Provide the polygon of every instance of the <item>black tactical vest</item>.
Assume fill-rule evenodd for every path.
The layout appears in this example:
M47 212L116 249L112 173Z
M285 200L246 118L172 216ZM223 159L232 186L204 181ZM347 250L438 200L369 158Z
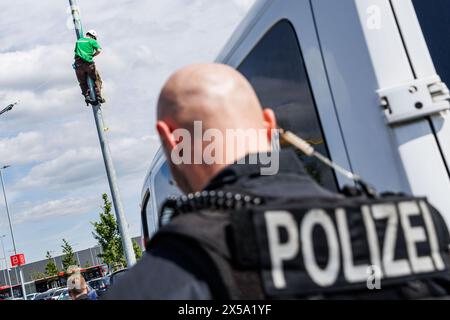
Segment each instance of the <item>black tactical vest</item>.
M163 227L153 239L151 246L168 239L178 239L197 251L204 252L195 258L213 262L209 265L211 272L206 278L214 298L221 299L359 299L416 299L448 296L450 292L449 232L441 215L423 198L393 196L377 199L358 197L337 199L321 198L267 200L232 192L212 191L167 201L164 214L172 215L170 223Z

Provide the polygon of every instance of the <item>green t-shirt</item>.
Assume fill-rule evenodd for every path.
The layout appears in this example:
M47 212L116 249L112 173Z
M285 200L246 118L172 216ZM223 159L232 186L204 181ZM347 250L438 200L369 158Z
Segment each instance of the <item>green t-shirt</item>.
M88 37L84 37L79 39L76 43L75 52L75 57L79 57L88 62L93 62L93 56L96 51L101 49L101 47L96 40L93 39Z

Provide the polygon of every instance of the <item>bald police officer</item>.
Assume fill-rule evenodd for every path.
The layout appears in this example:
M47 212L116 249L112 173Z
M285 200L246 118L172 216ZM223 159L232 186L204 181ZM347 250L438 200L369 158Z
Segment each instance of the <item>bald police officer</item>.
M274 131L277 127L274 113L269 109L262 109L254 90L245 78L231 67L217 64L185 66L166 82L159 99L157 129L175 180L187 196L168 199L161 213L161 220L167 222L152 239L142 260L107 294L106 299L256 299L279 298L421 298L447 296L450 288L448 246L449 235L442 217L426 200L409 197L391 197L387 199L371 199L361 196L350 198L324 190L308 175L293 150L272 151ZM216 141L214 156L222 155L223 162L196 158L209 153L211 140ZM262 175L269 162L276 162L276 172ZM246 143L235 146L235 138ZM253 129L260 134L251 135Z

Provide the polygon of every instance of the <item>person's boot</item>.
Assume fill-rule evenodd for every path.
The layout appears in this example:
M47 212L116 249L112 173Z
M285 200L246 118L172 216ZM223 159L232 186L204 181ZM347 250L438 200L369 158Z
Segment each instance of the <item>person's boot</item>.
M86 105L89 106L89 104L91 104L95 101L91 100L91 99L90 95L86 95L85 98Z
M88 91L85 95L85 101L87 105L87 106L92 105L96 105L97 103L97 101L91 99L90 92Z
M97 95L97 100L98 102L103 104L104 103L107 101L100 95Z

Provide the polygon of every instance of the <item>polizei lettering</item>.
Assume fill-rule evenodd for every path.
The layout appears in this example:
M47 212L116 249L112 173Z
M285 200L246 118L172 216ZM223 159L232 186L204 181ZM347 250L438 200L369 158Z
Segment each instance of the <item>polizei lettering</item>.
M263 267L263 280L267 291L274 293L281 290L292 293L321 291L345 287L365 286L368 278L368 270L374 266L378 268L378 276L384 281L394 281L410 276L442 271L448 269L448 259L441 254L440 242L431 210L425 199L370 203L332 207L279 210L267 210L255 216L255 226L259 246L266 249L261 256Z

